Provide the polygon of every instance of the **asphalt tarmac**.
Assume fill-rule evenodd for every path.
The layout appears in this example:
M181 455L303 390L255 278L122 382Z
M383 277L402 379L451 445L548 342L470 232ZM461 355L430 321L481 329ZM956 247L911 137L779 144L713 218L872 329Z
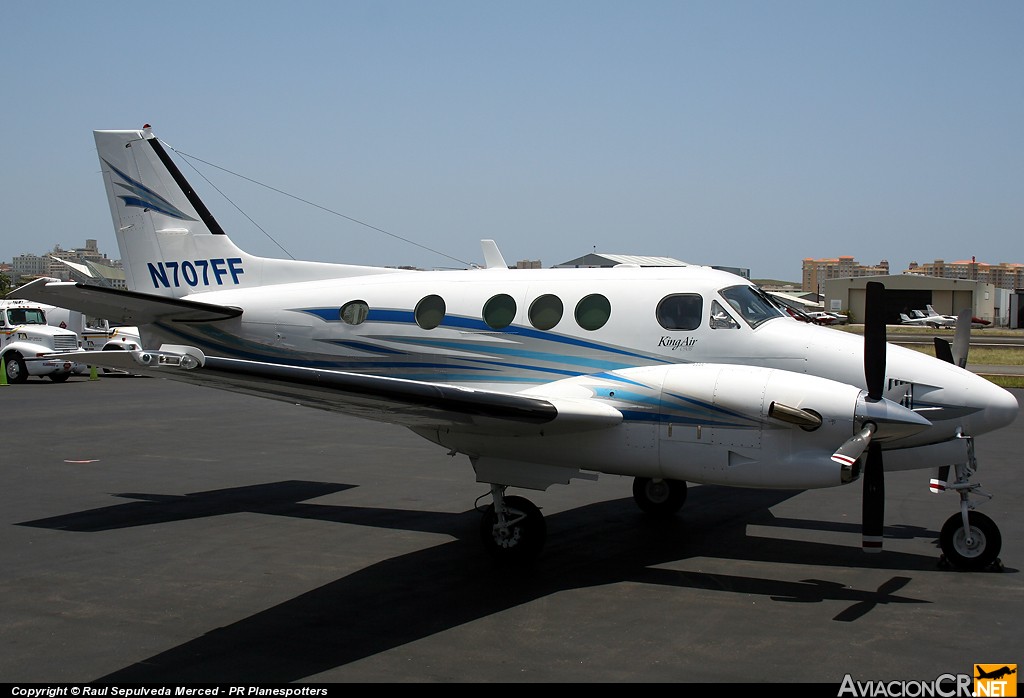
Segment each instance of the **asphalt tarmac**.
M474 501L489 490L476 482L468 462L399 428L290 405L147 378L107 375L94 382L80 376L62 385L39 379L0 388L3 452L0 470L0 681L137 683L422 682L754 682L931 681L943 674L970 674L975 663L1024 663L1024 576L1024 481L1019 466L1024 421L978 440L979 482L996 497L979 507L1001 527L1003 572L960 573L941 566L937 540L942 523L959 507L956 495L928 493L929 470L888 475L885 552L873 556L860 552L860 485L801 493L691 486L686 508L670 523L651 522L632 504L630 479L612 476L525 494L547 515L548 543L535 568L516 574L495 567L481 549Z

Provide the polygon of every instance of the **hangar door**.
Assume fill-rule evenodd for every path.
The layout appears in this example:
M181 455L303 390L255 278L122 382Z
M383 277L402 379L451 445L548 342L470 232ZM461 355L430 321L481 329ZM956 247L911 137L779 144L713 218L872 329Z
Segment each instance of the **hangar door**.
M901 324L900 313L904 313L909 317L913 317L913 310L925 311L925 306L932 303L932 294L930 290L908 290L886 289L884 296L884 304L883 311L885 323L895 325ZM854 321L860 323L864 322L863 311L865 306L866 290L853 288L849 291L851 308L861 308L861 315L856 317Z
M933 304L932 294L931 290L887 290L885 294L885 315L887 324L901 324L900 313L905 314L909 317L914 318L913 311L918 310L925 312L926 305Z

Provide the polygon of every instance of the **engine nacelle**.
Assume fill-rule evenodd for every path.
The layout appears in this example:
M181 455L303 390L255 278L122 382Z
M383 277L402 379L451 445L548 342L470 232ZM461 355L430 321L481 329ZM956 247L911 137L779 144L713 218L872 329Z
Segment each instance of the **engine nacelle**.
M855 466L843 466L830 459L836 448L855 432L857 404L862 400L863 391L857 387L807 375L758 367L737 365L667 366L662 383L662 425L659 444L663 476L676 479L750 487L811 488L833 486L854 481L860 473Z
M438 443L477 459L479 464L500 460L500 473L491 472L485 481L542 489L551 483L568 481L567 469L745 487L796 489L829 487L851 482L859 476L859 461L837 462L831 456L875 414L886 421L877 431L891 435L886 445L898 440L905 421L915 429L927 428L929 422L888 399L874 402L865 410L865 390L819 377L754 366L715 364L671 365L624 369L575 377L533 388L525 393L545 399L555 406L588 404L590 413L567 414L565 428L558 428L559 418L541 433L512 435L450 428L422 434ZM581 419L586 430L575 421Z
M859 474L856 464L844 466L831 460L832 453L860 427L856 412L865 392L857 387L818 377L755 366L715 364L675 365L627 369L563 380L530 392L551 396L588 397L608 404L623 413L623 424L602 434L618 430L617 439L636 445L630 453L609 444L597 447L614 454L621 464L602 462L601 471L737 486L804 489L839 485L855 480ZM603 441L595 431L590 443Z

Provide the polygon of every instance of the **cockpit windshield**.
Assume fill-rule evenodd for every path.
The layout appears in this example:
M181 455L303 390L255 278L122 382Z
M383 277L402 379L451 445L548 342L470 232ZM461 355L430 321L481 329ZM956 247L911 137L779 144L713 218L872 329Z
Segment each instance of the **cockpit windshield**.
M785 316L765 295L763 291L754 287L743 285L739 285L720 290L721 295L745 322L754 328L769 320Z
M30 324L46 325L45 314L41 309L35 308L16 308L7 310L7 314L8 324L12 326Z

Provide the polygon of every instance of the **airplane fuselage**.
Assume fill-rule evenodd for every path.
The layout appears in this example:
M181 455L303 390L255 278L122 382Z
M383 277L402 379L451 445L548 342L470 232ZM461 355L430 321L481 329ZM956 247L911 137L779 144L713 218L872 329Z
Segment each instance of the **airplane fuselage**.
M464 271L395 273L195 293L184 298L245 309L240 317L208 324L160 323L148 327L144 345L179 344L196 346L209 354L263 362L298 365L511 392L535 390L556 381L645 367L708 363L758 366L825 378L858 387L864 386L863 339L854 333L794 321L767 303L746 280L725 272L694 266L678 268L637 268L524 270L484 269ZM978 434L1002 424L1018 408L1010 396L974 374L916 351L890 345L886 373L889 387L909 385L901 402L925 415L934 426L925 437L901 441L902 448L947 441L958 454L963 446L952 441L959 431ZM922 467L921 457L907 453L902 463L898 453L887 466L891 469ZM650 385L644 400L662 400L659 391Z

